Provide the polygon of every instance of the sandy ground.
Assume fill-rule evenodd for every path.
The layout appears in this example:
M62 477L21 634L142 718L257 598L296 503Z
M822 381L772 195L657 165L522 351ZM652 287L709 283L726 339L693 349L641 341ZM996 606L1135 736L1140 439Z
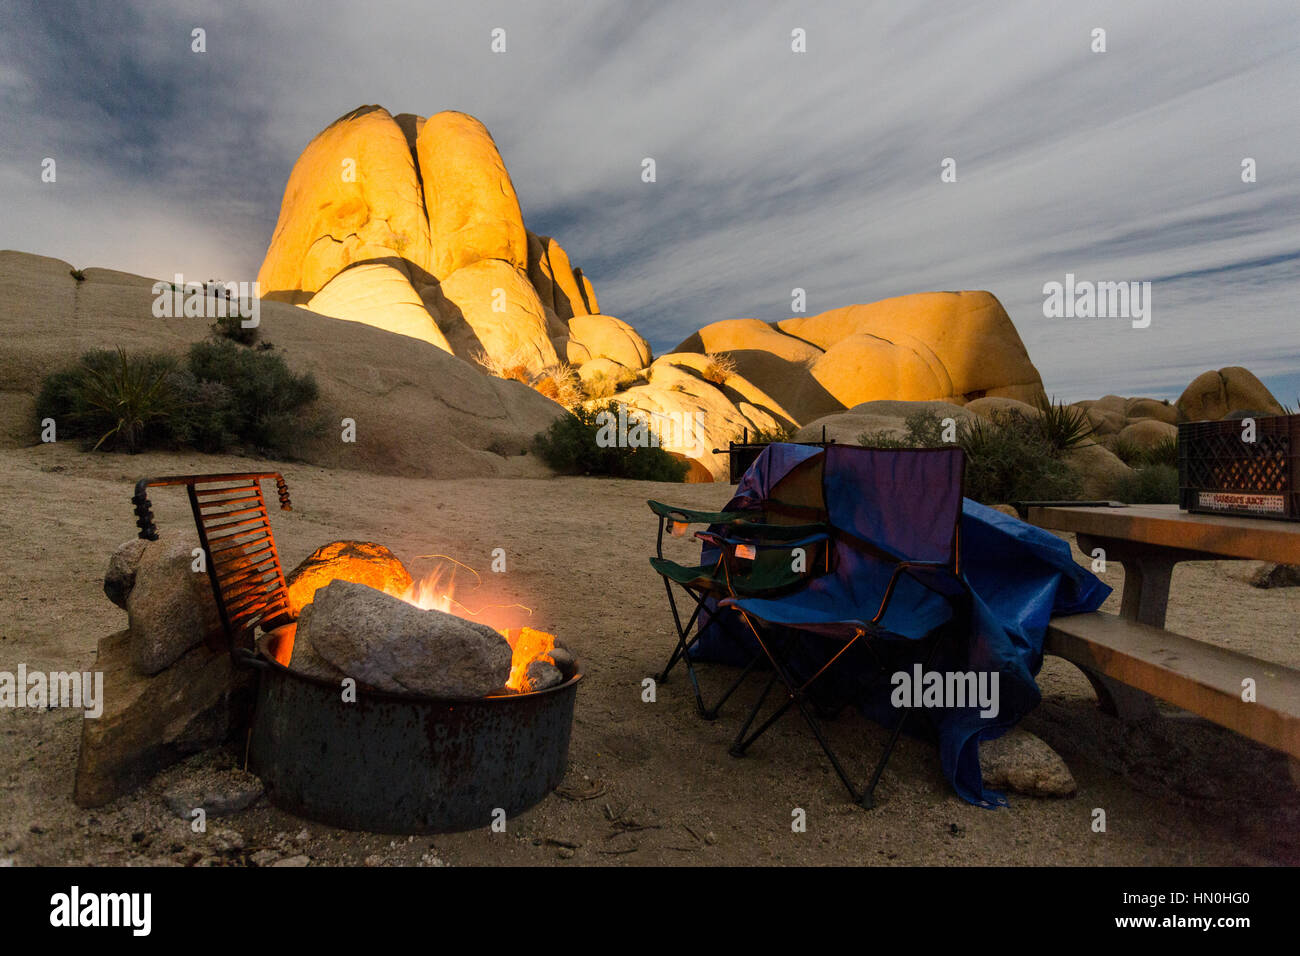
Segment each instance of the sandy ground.
M265 804L213 821L202 835L168 812L160 794L186 768L173 769L136 793L99 810L81 810L70 801L82 716L61 709L0 711L0 857L18 864L243 864L260 849L310 858L313 864L879 865L1251 864L1300 862L1300 801L1282 756L1205 722L1177 714L1146 728L1127 728L1097 711L1089 685L1071 665L1049 657L1040 677L1045 702L1025 723L1066 757L1080 788L1069 800L1011 796L1011 807L993 812L969 806L949 791L932 745L905 738L887 769L875 811L853 807L798 717L787 717L740 761L725 753L743 707L759 690L752 685L711 724L696 718L683 675L659 687L656 703L641 702L641 680L661 667L673 643L661 582L645 563L654 546L654 525L644 499L657 496L695 507L720 507L729 489L593 479L441 481L382 478L309 466L192 455L88 455L66 446L0 451L0 669L90 669L99 637L125 626L125 614L102 595L102 574L114 546L135 535L129 498L134 480L145 475L279 468L288 478L295 510L271 517L287 569L327 540L362 537L387 544L419 574L434 564L418 555L444 553L486 572L494 547L507 550L508 573L488 576L481 597L531 606L530 624L560 633L577 653L587 676L579 691L565 798L554 794L497 833L486 831L411 839L344 832L297 819ZM1260 591L1246 585L1247 563L1183 564L1175 574L1169 627L1292 666L1300 666L1300 589ZM828 725L832 740L857 774L865 774L884 739L884 731L849 713ZM184 494L162 488L153 495L159 528L188 526ZM704 666L701 677L714 692L732 677L728 668ZM202 765L227 765L238 756L220 750L194 759ZM791 832L793 809L806 810L807 832ZM1091 830L1094 807L1107 811L1106 833ZM1113 566L1105 579L1119 590L1123 571Z

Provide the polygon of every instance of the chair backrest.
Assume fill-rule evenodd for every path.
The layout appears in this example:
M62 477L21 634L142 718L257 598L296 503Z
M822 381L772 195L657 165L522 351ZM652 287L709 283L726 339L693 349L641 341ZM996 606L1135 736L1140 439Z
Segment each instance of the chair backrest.
M831 524L836 528L904 560L956 565L958 550L957 536L962 510L965 455L961 448L919 449L879 449L838 445L827 448L824 470L824 493Z
M257 473L174 476L139 480L132 500L135 505L140 538L158 540L146 488L178 484L186 487L200 542L206 557L206 566L228 647L244 646L256 625L267 629L290 619L287 588L260 485L261 479L275 479L281 510L292 510L286 483L280 473Z

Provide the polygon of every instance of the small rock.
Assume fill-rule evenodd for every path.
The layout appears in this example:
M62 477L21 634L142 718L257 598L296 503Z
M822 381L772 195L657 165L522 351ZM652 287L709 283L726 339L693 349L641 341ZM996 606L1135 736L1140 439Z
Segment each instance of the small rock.
M704 842L708 845L712 846L718 842L718 838L714 832L710 831L704 835Z
M529 663L526 673L529 686L532 692L542 691L562 683L564 678L559 668L547 661L538 659Z
M182 780L164 793L164 800L173 813L185 820L191 819L195 808L202 808L208 816L218 816L233 813L250 806L263 793L263 786L259 778L249 772L237 769L214 770L205 768Z
M364 860L364 865L368 867L379 867L384 865L383 859L377 854L368 855Z
M263 867L270 865L280 858L280 854L275 850L269 848L265 848L250 855L249 860L254 866Z
M555 666L560 672L563 679L569 679L577 671L577 664L575 656L568 650L560 647L558 645L549 652Z
M240 832L227 828L213 828L208 831L208 837L219 851L225 853L235 852L242 849L244 845L244 840Z
M981 742L979 757L985 786L994 789L1007 789L1030 796L1073 796L1077 791L1077 785L1064 760L1040 738L1020 728L1015 728L998 738Z
M10 868L15 866L14 857L8 857L4 858L0 858L0 868Z
M296 855L294 856L278 860L271 864L272 867L306 867L310 865L311 861L309 857L305 855Z
M305 828L295 836L294 841L299 844L307 843L310 839L310 832Z
M562 859L569 859L575 857L575 849L568 847L560 847L557 852L557 856Z

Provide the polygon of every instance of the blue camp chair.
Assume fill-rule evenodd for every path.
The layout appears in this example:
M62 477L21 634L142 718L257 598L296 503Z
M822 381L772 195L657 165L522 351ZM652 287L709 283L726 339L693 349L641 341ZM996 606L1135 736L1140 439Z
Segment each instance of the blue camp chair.
M823 448L774 443L756 460L723 513L766 510L774 504L826 515L827 554L816 572L779 594L745 594L736 588L716 599L716 615L733 612L772 669L771 679L735 738L729 753L739 757L792 706L802 715L852 798L867 808L874 805L874 792L910 712L904 708L865 788L857 790L821 729L811 693L856 644L883 641L929 642L924 667L928 670L946 637L956 649L969 627L970 595L959 565L959 532L963 501L964 453L959 449L879 449L834 445ZM719 522L704 533L701 566L744 567L745 541L730 522ZM777 682L784 686L785 698L755 731L749 731Z

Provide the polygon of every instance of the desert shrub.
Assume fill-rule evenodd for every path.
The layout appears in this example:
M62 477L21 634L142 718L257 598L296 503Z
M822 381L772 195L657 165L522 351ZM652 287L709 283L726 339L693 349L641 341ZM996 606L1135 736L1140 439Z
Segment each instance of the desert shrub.
M645 371L620 368L613 374L602 371L596 372L584 380L580 380L580 387L587 401L609 398L621 392L649 380Z
M859 444L870 447L885 448L925 448L942 447L946 444L943 440L943 420L941 416L927 411L918 411L910 414L904 419L905 437L899 438L890 431L880 430L863 433L859 438Z
M1176 469L1178 464L1178 446L1176 436L1159 439L1154 446L1145 452L1145 463L1149 465L1163 465L1172 467Z
M188 446L208 453L248 448L270 455L289 455L315 428L303 415L319 393L313 376L294 374L279 355L244 348L226 340L193 344L184 364L167 355L101 350L86 353L76 365L51 373L44 381L36 403L36 419L54 418L61 437L83 438L87 447L137 452L146 448Z
M720 353L706 353L707 362L702 372L703 377L708 381L717 385L721 385L732 375L736 372L735 362L727 355Z
M243 326L243 318L237 315L218 317L210 327L211 336L215 339L225 339L246 346L251 346L258 340L260 332L260 326L249 328Z
M169 385L169 375L177 364L170 356L159 354L128 355L123 349L87 351L77 365L53 373L46 377L37 398L36 417L38 422L47 417L54 419L60 436L83 439L87 447L134 452L168 440L167 420L174 410L176 399Z
M83 270L79 269L70 269L70 275L78 282L84 282L86 277Z
M965 475L967 496L986 504L1006 503L1023 500L1054 500L1079 498L1082 488L1082 478L1060 456L1061 452L1036 423L1020 415L1012 413L995 416L991 421L977 418L959 423L956 438L968 455Z
M1130 440L1117 438L1113 443L1110 450L1127 465L1134 467L1142 462L1145 452L1138 444Z
M659 447L625 448L614 445L602 446L597 440L603 428L607 428L603 413L610 414L617 423L619 409L618 402L608 402L602 407L577 407L568 415L553 422L549 429L534 438L534 446L539 455L549 466L562 473L595 475L670 482L683 482L689 466Z
M603 372L597 372L582 382L583 393L588 400L596 400L610 398L618 391L618 383L616 379Z
M295 375L279 354L244 349L228 341L197 342L190 348L188 366L197 381L222 384L227 390L230 400L221 413L232 417L238 440L265 453L288 453L296 446L303 426L298 414L318 398L319 390L313 375Z
M1118 500L1131 504L1176 504L1179 500L1179 475L1176 467L1168 464L1160 463L1152 463L1139 468L1133 474L1120 479L1116 484L1112 493Z
M788 442L793 440L795 432L794 427L778 425L772 428L752 430L749 434L749 442L754 443L771 443Z
M974 418L956 423L956 443L966 452L965 495L983 503L995 504L1021 500L1077 499L1081 491L1081 478L1060 456L1061 452L1035 420L1010 411L995 414L992 420ZM927 448L946 447L942 417L931 412L917 411L904 420L905 437L899 438L885 432L869 432L860 437L859 444L882 448Z
M1163 465L1177 467L1178 459L1177 441L1175 437L1161 438L1149 449L1129 440L1116 440L1111 450L1126 464L1135 469L1153 465Z

